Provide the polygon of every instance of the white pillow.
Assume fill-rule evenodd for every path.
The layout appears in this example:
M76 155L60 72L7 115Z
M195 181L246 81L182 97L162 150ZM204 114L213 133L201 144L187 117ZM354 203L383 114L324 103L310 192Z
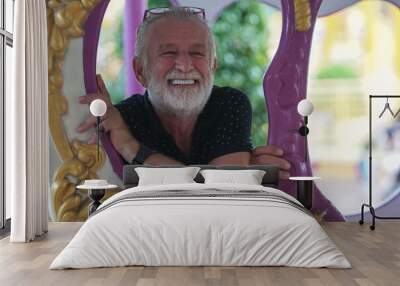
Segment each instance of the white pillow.
M264 176L266 172L262 170L210 170L208 169L200 171L200 172L204 178L206 184L209 183L229 183L242 184L257 185L261 185Z
M134 169L138 175L139 179L138 185L140 186L155 185L174 184L195 183L194 179L201 168L196 167L160 168L154 168L138 167Z

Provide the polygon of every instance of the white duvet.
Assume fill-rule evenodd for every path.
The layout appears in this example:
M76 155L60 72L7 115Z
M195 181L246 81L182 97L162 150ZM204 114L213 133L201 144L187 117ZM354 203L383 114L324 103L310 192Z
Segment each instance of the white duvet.
M279 195L298 203L294 198L276 189L251 185L215 184L180 184L172 185L137 187L125 190L111 197L100 206L97 214L89 218L72 240L50 265L50 269L108 267L134 265L157 266L192 266L196 265L233 266L280 266L350 268L350 264L313 217L293 206L277 201L258 198L212 197L182 197L127 200L115 203L118 199L137 192L179 190L189 190L201 192L208 192L203 189L215 189L219 191L260 190Z

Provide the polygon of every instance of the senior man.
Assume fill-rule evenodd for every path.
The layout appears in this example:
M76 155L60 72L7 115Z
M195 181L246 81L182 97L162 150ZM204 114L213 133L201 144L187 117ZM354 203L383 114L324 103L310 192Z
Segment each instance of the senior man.
M211 31L204 19L204 10L197 8L182 8L177 7L169 9L155 9L146 11L143 23L139 27L133 67L138 80L146 89L144 96L134 95L114 106L100 76L97 77L99 93L80 97L80 103L87 104L98 98L103 99L109 107L100 124L110 135L112 144L117 151L128 163L157 165L174 164L211 164L215 165L230 164L244 165L253 164L273 164L281 167L280 178L287 178L289 174L290 164L282 158L283 150L274 146L264 146L253 149L250 137L252 114L250 103L246 95L234 88L213 86L213 78L217 65L214 39ZM84 132L95 125L95 119L91 117L77 128L77 132Z

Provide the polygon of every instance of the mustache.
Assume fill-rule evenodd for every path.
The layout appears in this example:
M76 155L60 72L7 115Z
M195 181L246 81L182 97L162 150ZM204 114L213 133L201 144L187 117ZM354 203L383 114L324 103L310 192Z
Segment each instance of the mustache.
M186 73L184 73L176 71L173 70L166 75L166 80L179 79L195 80L199 80L203 78L202 77L200 73L194 70L190 72Z

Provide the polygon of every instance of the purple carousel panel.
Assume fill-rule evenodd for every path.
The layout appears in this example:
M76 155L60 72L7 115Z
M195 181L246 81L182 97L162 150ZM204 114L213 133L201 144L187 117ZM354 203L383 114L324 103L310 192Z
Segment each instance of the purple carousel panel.
M96 71L97 47L103 18L110 0L104 0L95 7L88 17L85 24L85 35L83 39L83 60L84 80L86 93L93 93L97 92ZM101 136L101 141L111 163L114 171L122 179L123 160L122 159L113 147L110 138L106 133Z
M291 176L312 176L312 172L309 159L304 160L305 156L309 157L305 144L306 138L301 136L297 131L303 120L297 112L297 103L306 97L309 55L314 24L321 0L310 0L311 20L312 25L306 32L300 32L295 30L294 0L282 0L283 30L278 50L265 76L263 86L268 109L269 125L268 144L279 146L285 150L285 158L292 163ZM90 14L85 25L84 50L84 70L86 93L96 92L96 63L97 47L101 24L109 0L103 0ZM315 185L314 205L313 211L326 212L326 221L344 221L343 217L340 213L323 195ZM107 136L102 136L102 142L115 172L122 178L123 161L115 150ZM295 196L295 183L286 180L281 182L281 189L290 194ZM137 9L143 15L143 6L141 1L132 1L138 4ZM135 92L135 87L132 87L132 92ZM172 2L176 5L177 1Z
M312 39L312 35L317 13L322 0L310 0L311 20L311 27L304 32L295 30L295 5L293 0L282 0L283 28L279 46L266 74L263 83L265 96L267 104L269 125L268 136L268 144L278 146L284 149L284 157L291 163L292 167L290 171L291 176L312 176L312 170L310 164L306 138L300 135L298 130L302 123L302 118L297 111L297 106L298 102L305 98L307 93L307 84L309 57ZM326 212L325 219L329 221L344 221L343 217L337 209L327 200L315 185L313 211ZM296 195L296 184L291 181L285 180L281 181L280 188L286 192L294 196Z

